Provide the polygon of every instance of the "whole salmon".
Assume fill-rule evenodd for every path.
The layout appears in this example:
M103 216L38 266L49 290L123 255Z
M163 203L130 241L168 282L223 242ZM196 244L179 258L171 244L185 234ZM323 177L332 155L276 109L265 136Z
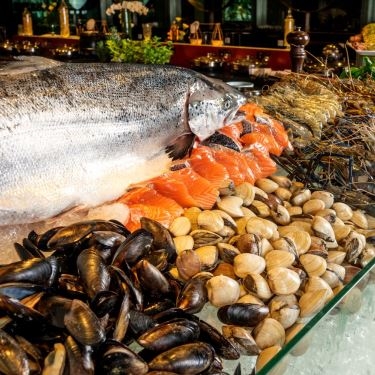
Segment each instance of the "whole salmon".
M32 57L0 65L0 225L37 222L56 215L75 206L93 207L115 199L125 192L128 186L163 173L172 159L181 158L189 152L196 137L203 141L226 123L231 122L245 99L240 93L224 83L213 81L196 72L179 67L114 63L63 63L38 57Z

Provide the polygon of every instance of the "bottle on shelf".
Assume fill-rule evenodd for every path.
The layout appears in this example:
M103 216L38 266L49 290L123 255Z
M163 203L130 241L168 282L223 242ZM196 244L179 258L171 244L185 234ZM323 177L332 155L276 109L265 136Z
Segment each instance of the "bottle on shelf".
M61 37L69 37L70 35L69 15L69 10L65 0L62 0L59 7L58 11L59 15L60 33Z
M33 31L32 18L30 11L26 8L25 7L22 15L23 33L23 34L27 36L29 36L33 35Z
M295 21L293 17L291 8L289 8L286 16L284 20L284 43L283 43L285 47L290 47L290 46L287 40L287 36L290 32L294 32L295 26Z

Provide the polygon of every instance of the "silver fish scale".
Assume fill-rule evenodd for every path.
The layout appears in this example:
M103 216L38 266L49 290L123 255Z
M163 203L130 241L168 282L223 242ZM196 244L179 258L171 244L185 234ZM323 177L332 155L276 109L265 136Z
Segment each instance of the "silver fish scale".
M198 118L201 125L195 125L193 132L202 139L222 126L225 119L233 115L243 101L241 96L229 87L213 84L201 75L186 69L169 66L118 64L62 64L58 63L46 68L25 70L10 69L11 74L0 74L0 225L31 222L48 218L74 206L92 207L117 198L125 191L129 184L158 175L166 170L169 161L165 149L181 135L190 131L188 124ZM196 110L189 112L191 99L198 93L205 98L194 99L195 104L200 101L209 102L210 113L205 115ZM198 107L205 108L209 107L202 102Z

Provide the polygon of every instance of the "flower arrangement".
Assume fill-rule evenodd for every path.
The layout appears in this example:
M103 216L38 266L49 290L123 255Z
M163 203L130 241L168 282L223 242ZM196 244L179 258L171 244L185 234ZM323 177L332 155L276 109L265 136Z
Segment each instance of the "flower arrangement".
M127 10L133 13L136 13L140 15L147 15L149 10L141 1L124 1L120 2L116 2L112 4L108 9L107 7L106 14L109 16L113 15L117 12L115 11Z

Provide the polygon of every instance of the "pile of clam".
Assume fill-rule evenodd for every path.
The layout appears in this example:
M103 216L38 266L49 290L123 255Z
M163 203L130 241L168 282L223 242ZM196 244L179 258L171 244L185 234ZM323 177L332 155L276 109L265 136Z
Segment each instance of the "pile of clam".
M256 356L256 371L260 370L347 282L374 258L375 219L343 203L335 202L331 193L311 190L280 175L257 180L256 186L247 183L223 190L213 210L204 210L194 207L187 209L166 228L151 219L141 218L141 228L131 233L120 223L110 220L91 220L54 228L40 234L33 231L20 243L15 244L16 251L22 260L0 267L0 372L6 374L155 374L226 374L222 360L237 360L244 356ZM203 319L201 313L207 306L215 308L217 326Z
M311 191L301 183L292 181L282 175L258 180L254 186L245 182L228 194L224 191L213 210L187 209L184 215L174 220L169 229L173 235L177 253L176 266L169 270L169 274L183 282L191 278L199 277L199 272L207 271L212 274L206 284L209 302L218 308L218 319L223 323L222 332L246 355L258 355L256 367L257 371L274 355L334 296L366 265L375 257L375 222L374 218L341 202L335 202L332 193L325 191Z

